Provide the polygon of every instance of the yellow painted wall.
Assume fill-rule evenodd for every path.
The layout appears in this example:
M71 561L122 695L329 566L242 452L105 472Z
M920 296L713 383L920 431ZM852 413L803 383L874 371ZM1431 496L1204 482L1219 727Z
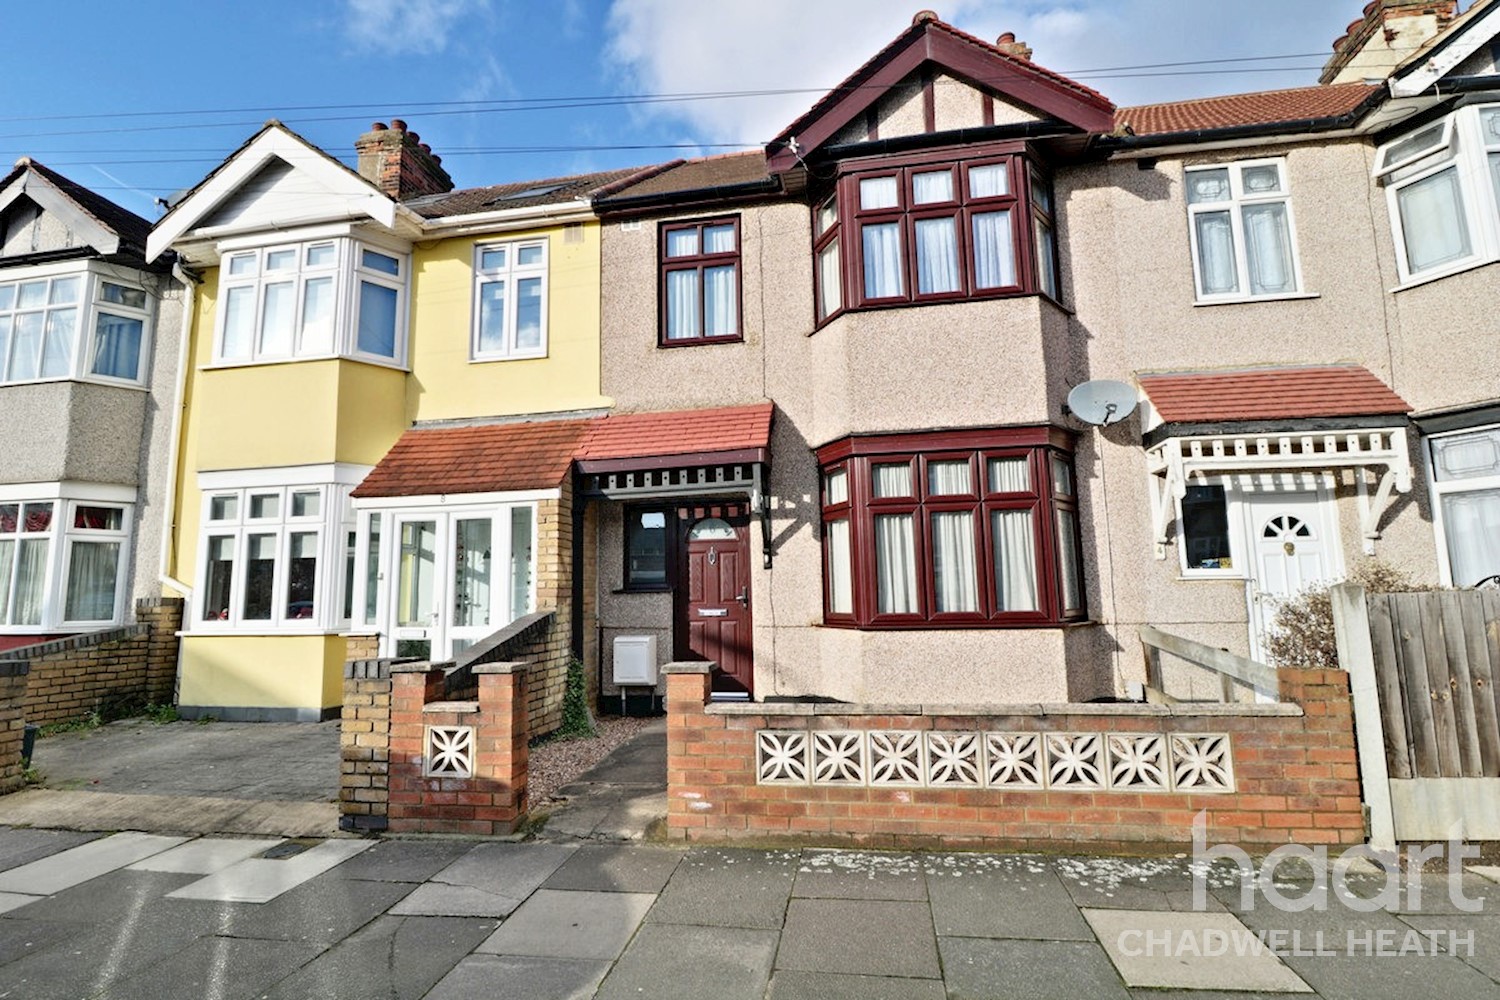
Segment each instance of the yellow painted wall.
M599 224L585 221L573 231L580 241L567 243L562 227L505 234L499 237L473 236L443 240L431 246L418 245L413 255L413 310L411 332L412 376L408 384L407 415L412 421L549 412L609 406L611 401L600 395ZM469 360L473 316L475 247L480 244L532 238L545 233L549 236L547 306L548 356L541 359L475 362Z
M340 704L342 695L342 671L346 642L339 636L197 636L183 637L179 704L191 706L322 709Z

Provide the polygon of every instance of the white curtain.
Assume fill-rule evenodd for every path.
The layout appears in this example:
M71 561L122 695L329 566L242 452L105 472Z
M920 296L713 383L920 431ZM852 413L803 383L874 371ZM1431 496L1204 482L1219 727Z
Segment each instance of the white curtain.
M1417 273L1468 255L1471 247L1457 171L1452 167L1400 189L1397 196L1409 270Z
M1060 578L1064 610L1082 608L1082 600L1076 515L1072 511L1060 510L1056 514L1058 535Z
M40 625L42 618L43 603L50 539L22 539L19 543L15 588L15 608L12 623L18 625Z
M1028 510L1002 510L991 513L995 571L996 605L999 611L1033 611L1037 609L1037 579L1032 512Z
M829 473L825 477L825 489L826 503L832 505L846 503L848 499L848 489L847 472L842 468Z
M960 265L957 245L956 220L952 218L920 219L915 223L915 235L919 292L927 294L959 291L959 273Z
M670 271L667 275L667 340L673 340L700 337L698 271L691 269Z
M1492 182L1496 192L1497 200L1500 200L1500 153L1491 152L1488 156L1488 162L1490 170ZM1494 120L1500 121L1500 117Z
M12 539L0 540L0 624L10 623L8 618L11 576L14 563L16 542Z
M65 606L65 619L69 621L103 621L113 619L120 543L116 542L97 542L75 541L71 547L70 563Z
M1203 294L1224 294L1238 291L1236 263L1230 214L1226 211L1200 213L1194 216L1198 245L1200 280Z
M704 291L704 336L732 336L738 333L737 312L738 297L735 267L731 266L707 267L703 271Z
M1014 253L1010 212L1006 211L977 213L972 216L976 287L983 289L1015 286L1016 282Z
M1040 217L1035 217L1034 222L1034 240L1039 281L1041 290L1054 298L1058 298L1058 279L1055 246L1050 226Z
M953 190L952 173L948 170L919 173L913 175L913 200L915 204L923 204L946 203L954 201Z
M894 176L861 179L859 186L859 201L861 210L871 210L897 207L899 200L898 180Z
M1007 169L1002 163L972 167L969 171L969 181L970 197L975 198L995 197L1009 194L1009 185Z
M989 492L1002 493L1030 492L1028 461L1024 458L999 458L988 460Z
M936 612L974 612L978 607L975 565L974 522L972 511L936 513L932 515L932 545L936 606Z
M92 368L93 374L124 379L137 379L143 326L142 320L117 316L100 312L96 322L95 355Z
M1285 204L1246 205L1242 211L1248 269L1252 294L1270 294L1295 291L1295 284L1291 248L1291 240Z
M912 496L911 467L905 463L898 464L876 464L872 470L872 480L873 494L874 498L907 497Z
M840 249L837 236L819 253L819 318L827 317L842 307L841 267Z
M913 514L878 515L874 519L876 540L877 608L880 613L913 613L917 610L916 593L916 568L913 532Z
M967 461L933 461L928 463L928 493L935 496L967 495L973 493L970 466Z
M44 318L42 313L29 313L16 316L14 323L14 334L8 379L16 381L36 378L38 373Z
M77 310L70 308L49 311L47 316L45 345L40 373L41 377L59 377L71 374L75 326L77 322Z
M871 299L898 296L903 293L902 272L902 252L899 223L893 222L862 226L864 286L865 297Z
M699 237L697 228L669 230L667 234L667 257L696 256L699 252Z
M735 251L734 225L722 225L705 227L703 231L703 250L704 254L727 253Z
M852 592L850 534L849 520L830 521L826 527L828 535L828 564L830 612L846 614L852 612Z
M1470 586L1482 579L1500 572L1500 490L1490 489L1443 495L1442 500L1443 525L1448 549L1453 583L1457 586Z

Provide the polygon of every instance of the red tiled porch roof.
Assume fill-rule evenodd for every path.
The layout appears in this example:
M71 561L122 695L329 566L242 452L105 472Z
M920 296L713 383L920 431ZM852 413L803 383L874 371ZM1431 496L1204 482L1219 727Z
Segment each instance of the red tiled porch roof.
M557 488L568 474L575 451L594 420L574 419L415 429L407 430L364 481L352 493L359 498L493 492Z
M1409 413L1412 407L1371 372L1359 365L1264 368L1211 372L1156 373L1139 375L1140 384L1164 423L1200 423L1289 419L1319 417L1391 415Z
M626 463L638 467L644 462L662 465L675 464L669 460L701 455L732 456L737 460L762 460L767 454L774 405L768 401L752 405L707 409L609 415L593 423L575 455L585 471L600 471Z

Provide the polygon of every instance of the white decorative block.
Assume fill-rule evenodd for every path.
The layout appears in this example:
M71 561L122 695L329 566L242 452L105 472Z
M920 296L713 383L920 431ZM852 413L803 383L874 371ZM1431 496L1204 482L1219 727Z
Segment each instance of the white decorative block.
M757 735L757 774L759 783L770 784L807 784L810 777L807 761L808 741L806 732L759 731Z
M981 765L981 744L980 735L976 733L962 733L930 732L926 734L927 765L927 778L929 786L976 786L980 785Z
M1105 783L1103 740L1098 733L1073 734L1051 733L1044 738L1049 765L1047 769L1049 787L1058 790L1085 790L1102 788Z
M839 732L816 732L812 734L813 783L818 784L864 784L864 732L843 731Z
M466 726L426 726L424 777L468 778L473 775L474 748L474 727Z
M993 733L986 733L987 781L990 787L1035 789L1042 787L1045 773L1042 760L1042 747L1039 735L1035 733Z
M1223 734L1175 734L1170 736L1173 786L1180 791L1227 792L1234 790L1232 771L1230 738Z
M1165 739L1160 735L1111 734L1105 738L1109 761L1109 783L1112 788L1133 791L1166 791L1168 786L1168 775L1165 763Z
M903 731L870 731L868 735L869 781L870 785L896 785L919 786L923 783L922 733Z

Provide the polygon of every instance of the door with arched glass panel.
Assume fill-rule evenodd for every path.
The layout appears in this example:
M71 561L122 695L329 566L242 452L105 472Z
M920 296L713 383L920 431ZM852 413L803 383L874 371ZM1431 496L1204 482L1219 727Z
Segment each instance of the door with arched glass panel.
M749 557L748 516L743 503L680 509L679 520L684 527L683 563L678 591L676 641L678 658L710 660L718 665L712 679L716 694L744 697L753 694L753 663Z

